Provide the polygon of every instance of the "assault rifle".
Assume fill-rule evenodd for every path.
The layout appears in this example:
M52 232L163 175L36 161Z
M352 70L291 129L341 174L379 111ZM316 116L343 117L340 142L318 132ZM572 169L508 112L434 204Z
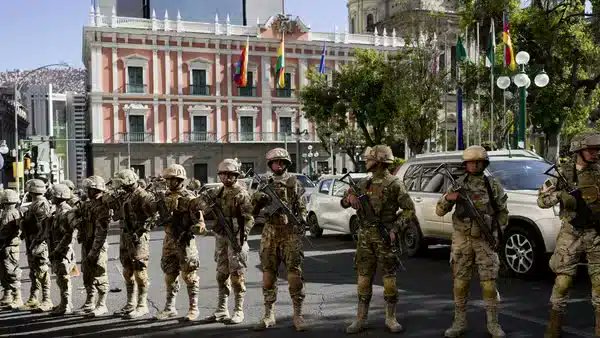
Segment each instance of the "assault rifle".
M434 171L434 173L439 173L447 177L451 184L450 192L459 192L459 197L465 202L468 214L476 223L479 227L482 234L485 240L495 251L498 246L498 242L494 236L492 231L494 223L490 216L489 222L484 215L477 209L473 201L466 192L464 186L456 180L448 168L446 163L445 163L438 166ZM498 225L497 229L499 237L501 235L501 230ZM489 196L490 200L494 197L493 196Z
M216 225L220 231L215 232L222 235L224 231L224 236L228 239L232 246L234 252L238 253L242 251L242 247L241 246L246 240L244 224L240 224L239 235L239 241L234 232L234 228L232 223L229 219L224 216L224 213L220 205L218 204L216 199L212 197L209 191L206 191L201 194L200 198L207 202L207 208L209 208L213 214L217 223Z
M158 194L157 207L160 217L157 224L164 226L170 223L176 233L174 234L178 234L177 239L178 243L185 245L192 239L194 238L194 235L186 224L189 223L189 217L173 212L169 211L165 201L165 194L161 192Z
M140 241L138 235L135 231L132 224L131 225L130 214L131 210L130 209L130 204L128 201L123 204L124 209L124 213L125 213L123 221L124 221L124 231L129 237L129 238L135 246L139 245Z
M575 198L576 202L576 215L570 222L574 228L580 229L584 228L589 225L595 219L592 211L587 204L583 198L582 193L580 189L571 185L565 176L561 173L556 164L554 164L543 173L546 175L555 178L565 187L567 193ZM596 225L596 231L600 230L600 225ZM551 174L552 170L556 172L556 175Z

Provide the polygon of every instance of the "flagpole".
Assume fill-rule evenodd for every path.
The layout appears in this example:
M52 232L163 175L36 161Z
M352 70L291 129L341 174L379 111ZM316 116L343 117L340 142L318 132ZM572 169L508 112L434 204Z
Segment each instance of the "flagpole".
M477 116L478 122L477 126L478 134L478 144L481 145L482 141L482 124L481 103L481 98L480 94L479 81L477 81ZM477 66L479 66L480 58L480 24L477 20L477 37L476 44ZM479 67L477 67L477 78L478 80Z
M464 99L465 103L465 107L464 111L465 119L464 118L466 133L466 147L470 147L470 125L469 102L468 102L466 93L463 92ZM468 26L466 29L465 27L465 43L467 47L467 63L469 62L470 58L471 50L469 42L468 30ZM465 81L467 77L468 76L467 69L466 67L465 74Z
M496 38L494 21L492 17L491 22L491 29L492 35L491 39L495 42L492 43L492 53L490 69L490 79L491 77L490 84L491 97L490 104L490 127L489 140L492 145L494 141L494 121L495 117L494 112L494 77L495 55L495 44Z
M447 126L448 112L447 105L448 107L448 93L446 89L444 92L445 97L444 106L444 152L448 151L448 130ZM444 50L445 64L445 68L448 69L448 65L447 50L448 52L447 43L447 36L449 28L449 24L447 22L447 28L444 35L445 39L444 40Z

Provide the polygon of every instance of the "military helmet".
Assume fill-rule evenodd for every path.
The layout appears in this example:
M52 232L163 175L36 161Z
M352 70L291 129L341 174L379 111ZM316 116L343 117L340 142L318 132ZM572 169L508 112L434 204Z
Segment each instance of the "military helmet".
M172 164L163 171L163 176L165 179L172 178L187 179L187 176L185 168L182 165L178 164Z
M52 190L52 194L54 198L58 198L67 200L72 198L72 193L70 188L66 184L62 183L58 184L53 185Z
M386 145L377 145L373 147L366 147L364 154L365 160L373 160L382 163L392 164L394 160L394 156L392 151L390 147Z
M122 185L128 186L134 184L138 181L139 177L138 176L133 170L129 169L124 169L120 171L115 175L116 180Z
M577 135L572 138L570 148L570 152L576 152L587 149L592 148L600 148L600 134L595 132L589 132L583 133Z
M143 179L141 178L137 180L138 185L143 189L146 189L147 185L146 181Z
M15 191L11 189L5 189L0 196L1 196L0 202L3 203L9 204L18 203L19 201L19 197L16 191Z
M194 191L201 190L199 189L203 186L202 185L200 181L200 180L193 178L195 179L191 179L189 183L187 188L190 190Z
M218 166L218 174L225 173L233 173L238 175L240 174L238 162L236 160L232 159L224 159Z
M269 167L271 163L276 160L282 160L286 162L289 167L292 163L290 156L288 152L288 151L283 148L274 148L267 152L266 157L267 163Z
M483 147L478 145L474 145L469 147L464 150L463 155L463 162L474 161L485 161L489 162L489 157L487 151Z
M27 191L30 193L45 194L47 190L46 185L42 180L38 179L33 179L28 182Z
M63 180L61 183L65 185L72 191L76 188L74 183L70 180Z
M106 191L106 185L104 179L99 176L95 175L89 177L84 180L84 187L87 189L95 189L103 192Z

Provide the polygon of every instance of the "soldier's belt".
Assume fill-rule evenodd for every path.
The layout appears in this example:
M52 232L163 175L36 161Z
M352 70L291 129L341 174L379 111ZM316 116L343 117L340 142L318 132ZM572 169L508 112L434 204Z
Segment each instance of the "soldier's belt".
M597 220L595 221L586 222L584 225L580 225L576 226L572 224L571 224L574 229L579 230L587 230L596 229L600 228L600 221Z

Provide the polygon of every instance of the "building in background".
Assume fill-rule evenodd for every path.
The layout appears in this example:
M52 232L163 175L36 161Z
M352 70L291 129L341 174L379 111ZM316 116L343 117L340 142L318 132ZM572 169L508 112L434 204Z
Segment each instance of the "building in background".
M109 178L117 170L132 166L142 176L155 176L172 163L182 164L191 176L206 182L215 182L217 165L223 158L238 158L244 170L254 168L258 173L267 172L264 154L275 146L288 149L296 166L298 156L309 153L308 146L312 145L318 157L308 157L293 170L308 173L309 169L330 166L330 157L326 150L321 148L315 128L305 117L298 99L298 91L307 84L308 70L318 70L324 43L327 47L325 73L330 79L333 70L351 61L355 48L368 48L391 52L402 47L400 39L384 36L313 32L298 18L291 20L291 28L286 34L285 88L275 88L274 77L281 23L278 17L269 18L259 25L241 26L221 21L204 23L170 19L156 19L122 20L91 11L89 25L84 28L84 63L88 70L90 91L88 96L91 122L93 173ZM234 70L248 37L249 44L248 86L239 88L233 81ZM351 168L349 159L340 155L336 164L338 171L344 167Z
M3 165L0 169L0 185L4 188L16 188L14 166L13 164L16 162L15 145L15 112L17 112L18 134L18 138L22 139L25 137L29 122L24 107L18 105L15 110L14 91L14 86L0 87L0 142L5 141L7 146L10 151L6 154L1 154Z
M67 177L78 184L82 182L88 176L88 161L87 150L90 138L89 125L89 118L87 102L87 95L69 92L66 94L67 138L68 167L67 165L68 174Z

